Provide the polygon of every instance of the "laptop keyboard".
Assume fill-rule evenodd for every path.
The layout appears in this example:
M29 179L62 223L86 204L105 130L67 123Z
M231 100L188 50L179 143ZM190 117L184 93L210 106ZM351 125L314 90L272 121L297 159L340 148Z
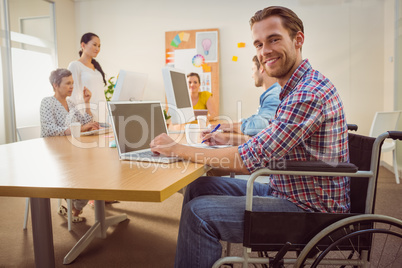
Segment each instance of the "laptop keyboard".
M153 152L149 150L150 151L145 151L138 153L131 153L126 155L129 157L129 158L134 160L139 158L140 159L145 159L152 162L154 161L157 162L171 162L180 160L180 158L176 157L160 156L162 155L154 154Z

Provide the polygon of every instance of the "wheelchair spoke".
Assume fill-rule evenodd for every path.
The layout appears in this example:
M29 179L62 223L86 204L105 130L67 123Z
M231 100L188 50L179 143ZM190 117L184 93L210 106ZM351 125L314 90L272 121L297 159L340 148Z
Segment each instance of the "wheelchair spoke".
M328 231L322 236L317 235L318 239L311 246L307 245L300 255L296 267L364 267L388 267L402 267L402 224L390 222L381 219L381 220L368 220L352 222ZM309 248L314 250L315 255L309 253ZM377 217L372 218L377 219Z

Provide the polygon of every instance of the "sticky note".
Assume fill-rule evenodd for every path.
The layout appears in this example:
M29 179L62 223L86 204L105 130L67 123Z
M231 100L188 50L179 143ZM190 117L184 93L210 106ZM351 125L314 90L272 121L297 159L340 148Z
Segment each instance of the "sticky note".
M238 46L238 48L244 48L246 44L243 42L241 42L237 44Z
M233 56L232 59L232 61L237 61L238 59L238 57L237 56Z
M187 42L189 40L190 34L188 33L182 32L182 36L180 36L180 39L185 42Z
M172 40L170 45L177 48L178 46L178 44L174 41L176 40Z
M174 39L173 40L178 44L182 43L181 42L181 40L179 36L179 35L176 35Z
M202 64L203 72L211 72L211 66L210 66L206 64Z

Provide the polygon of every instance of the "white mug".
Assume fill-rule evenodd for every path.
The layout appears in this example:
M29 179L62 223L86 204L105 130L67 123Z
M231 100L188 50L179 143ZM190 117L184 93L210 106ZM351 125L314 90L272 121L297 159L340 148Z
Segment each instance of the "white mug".
M186 140L188 144L195 144L199 143L200 131L198 124L186 124L185 127Z
M207 116L203 115L198 115L200 116L197 116L198 125L201 130L206 128L207 126Z
M80 137L81 131L81 124L78 122L73 122L75 123L71 123L70 126L71 136L75 138L76 138Z

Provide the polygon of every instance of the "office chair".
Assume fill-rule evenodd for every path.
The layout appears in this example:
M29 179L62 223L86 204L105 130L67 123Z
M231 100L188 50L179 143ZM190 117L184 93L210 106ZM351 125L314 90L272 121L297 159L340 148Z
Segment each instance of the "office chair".
M21 127L17 128L17 136L19 141L23 141L38 138L40 138L41 127L39 126L27 126L25 127ZM24 220L23 230L27 229L27 225L29 210L29 204L30 198L26 198L26 202ZM70 212L72 211L72 201L71 199L67 199L67 211ZM68 213L68 230L71 231L72 216L71 213ZM58 209L61 205L61 200L63 199L59 199L58 204Z
M394 111L390 112L376 112L371 127L369 135L371 137L376 137L383 133L383 132L388 131L397 130L397 126L401 111ZM381 153L392 151L393 155L393 162L394 172L397 184L400 183L397 163L396 152L396 141L394 140L387 139L382 146Z

